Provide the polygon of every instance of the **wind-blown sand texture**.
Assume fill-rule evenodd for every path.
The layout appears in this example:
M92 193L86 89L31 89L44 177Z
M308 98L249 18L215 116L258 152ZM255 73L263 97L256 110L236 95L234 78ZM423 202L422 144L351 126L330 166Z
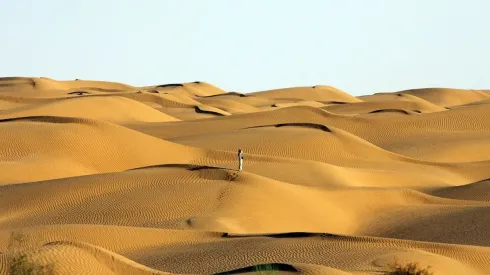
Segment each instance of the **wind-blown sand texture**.
M417 262L422 266L430 265L434 274L490 275L490 91L443 89L418 89L356 97L329 86L298 87L248 93L228 92L204 82L135 87L118 83L79 80L61 81L45 78L0 78L0 274L8 274L13 258L25 254L31 263L51 266L55 274L254 274L253 266L276 263L282 274L382 274L395 259L400 263ZM244 170L238 173L237 148L244 149Z

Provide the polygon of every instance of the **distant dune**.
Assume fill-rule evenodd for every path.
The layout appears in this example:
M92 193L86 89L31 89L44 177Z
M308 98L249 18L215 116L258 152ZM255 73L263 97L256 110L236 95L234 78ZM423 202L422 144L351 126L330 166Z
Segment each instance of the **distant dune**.
M467 90L444 88L411 89L356 97L330 86L293 87L248 93L228 92L205 82L173 83L139 87L119 83L87 80L59 81L47 78L0 77L0 275L27 267L45 269L45 274L256 274L260 268L273 268L280 274L384 274L395 261L403 265L417 262L422 268L430 266L434 274L481 275L490 274L490 98L490 90ZM237 151L240 147L244 152L244 171L238 171Z

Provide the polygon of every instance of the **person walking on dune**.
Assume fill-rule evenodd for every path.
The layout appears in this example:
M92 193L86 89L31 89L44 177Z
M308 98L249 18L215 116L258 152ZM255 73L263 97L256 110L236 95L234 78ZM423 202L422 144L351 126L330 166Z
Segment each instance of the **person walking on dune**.
M239 149L238 152L239 167L239 171L242 171L243 167L243 154L241 149Z

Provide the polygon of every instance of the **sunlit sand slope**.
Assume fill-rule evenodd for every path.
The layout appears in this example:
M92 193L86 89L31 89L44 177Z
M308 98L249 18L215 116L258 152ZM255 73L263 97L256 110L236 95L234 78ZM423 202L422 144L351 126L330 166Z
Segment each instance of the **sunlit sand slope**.
M455 274L490 275L490 184L490 94L488 90L466 90L434 88L405 90L356 97L331 86L295 87L247 93L229 92L206 82L194 82L137 86L105 81L77 80L61 81L40 77L0 77L0 275L22 272L27 267L44 270L44 274L258 274L257 269L273 266L281 274L324 274L337 275L384 274L395 261L403 265L415 262L439 275ZM244 171L238 171L237 151L240 147L244 152Z

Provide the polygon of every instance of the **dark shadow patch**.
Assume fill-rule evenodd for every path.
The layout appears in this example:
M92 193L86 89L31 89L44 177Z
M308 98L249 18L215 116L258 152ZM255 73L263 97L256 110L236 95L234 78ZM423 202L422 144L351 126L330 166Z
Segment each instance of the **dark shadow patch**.
M318 129L328 132L332 132L327 126L319 124L311 123L284 123L282 124L276 124L275 127L282 127L289 126L298 127L302 127Z
M90 94L89 92L83 91L72 91L74 92L70 92L66 94L73 95L81 95Z
M156 90L149 90L146 92L150 93L154 93L158 94L160 92Z
M161 88L174 87L182 87L185 85L181 84L165 84L156 86L157 88Z
M194 109L196 113L210 114L220 116L224 116L224 115L218 112L210 111L201 109L199 106L194 106Z
M73 123L86 124L88 123L83 121L84 119L72 117L47 116L29 116L25 117L18 117L14 118L0 119L0 123L7 122L24 121L37 122L58 123L62 124L65 123Z
M286 233L283 233L266 235L267 237L278 238L304 238L317 236L319 234L314 233L304 232L290 232Z
M157 165L141 167L125 170L128 171L139 170L157 168L179 168L184 169L190 171L196 171L199 173L199 177L205 179L209 180L230 181L236 181L240 174L236 170L225 168L216 167L200 165L184 164L163 164L161 165Z
M186 169L192 171L207 169L226 170L225 168L201 165L189 164L161 164L159 165L155 165L140 167L129 169L125 171L128 171L153 168L181 168Z
M193 83L197 84L201 84L203 82L199 81L194 81Z
M347 104L351 102L336 101L319 101L320 103L327 104Z
M221 170L225 170L225 169L217 167L205 166L194 165L194 166L189 167L188 170L193 171L203 170L208 169Z
M235 96L244 97L248 97L248 95L236 92L227 92L229 93L220 94L205 96L201 96L199 97L204 98L217 97L222 96L230 96L228 95Z
M396 94L397 96L402 97L404 95L402 94L398 93L400 94Z
M265 125L255 126L243 128L241 129L251 129L255 128L272 127L284 127L288 126L297 127L303 127L310 128L319 129L326 132L333 132L326 126L321 124L309 123L281 123L283 124L279 124Z
M423 113L419 110L413 110L413 112L418 113Z
M320 233L300 232L289 232L285 233L267 234L257 234L259 235L252 234L248 235L238 234L231 234L224 232L221 237L226 238L240 238L255 237L259 237L280 238L307 238L319 236L325 235Z
M253 273L257 272L260 275L259 270L263 270L264 273L268 271L265 270L271 270L272 267L272 271L281 271L298 272L298 270L291 265L282 263L268 263L266 264L259 264L254 266L250 266L242 268L217 273L213 273L213 275L237 274L248 273L253 272Z
M453 186L438 188L433 189L425 193L435 196L445 198L463 200L479 201L490 202L490 194L486 191L488 190L487 186L490 187L490 178L486 179L459 186ZM486 196L484 195L489 194Z
M399 113L409 115L410 113L404 110L398 109L379 109L381 110L376 110L369 112L370 114L375 113Z

